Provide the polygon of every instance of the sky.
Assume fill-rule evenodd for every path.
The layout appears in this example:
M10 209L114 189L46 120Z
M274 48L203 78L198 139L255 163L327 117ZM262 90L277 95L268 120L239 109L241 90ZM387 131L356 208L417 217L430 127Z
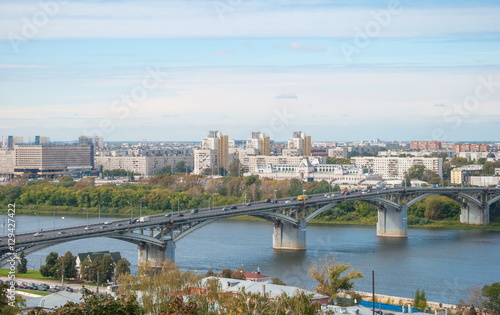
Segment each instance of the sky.
M102 136L105 141L199 141L210 130L218 130L234 139L249 139L252 131L262 131L278 142L291 137L293 131L302 131L317 141L401 140L498 141L500 116L500 1L423 1L407 0L374 1L210 0L154 1L64 0L23 1L1 0L0 5L0 136L24 136L26 141L35 136L49 136L52 141L72 141L81 135Z

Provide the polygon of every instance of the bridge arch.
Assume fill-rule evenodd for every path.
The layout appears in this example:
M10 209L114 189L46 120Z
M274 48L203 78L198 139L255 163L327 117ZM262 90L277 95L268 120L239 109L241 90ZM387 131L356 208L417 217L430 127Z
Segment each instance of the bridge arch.
M359 201L367 203L376 206L380 204L384 205L388 207L399 209L401 206L395 202L381 197L375 196L371 196L352 200L345 200L347 199L334 201L318 209L305 218L307 222L308 222L321 214L331 208L346 202L355 201Z

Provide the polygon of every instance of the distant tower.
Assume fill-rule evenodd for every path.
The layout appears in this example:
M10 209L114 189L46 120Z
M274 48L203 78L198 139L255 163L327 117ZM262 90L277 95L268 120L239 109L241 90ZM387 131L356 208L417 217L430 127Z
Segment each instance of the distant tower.
M40 136L35 136L35 145L40 145Z

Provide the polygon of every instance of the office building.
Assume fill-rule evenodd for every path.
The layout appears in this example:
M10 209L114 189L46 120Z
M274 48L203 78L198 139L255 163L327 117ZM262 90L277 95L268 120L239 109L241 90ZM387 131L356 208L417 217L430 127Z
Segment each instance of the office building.
M91 146L87 145L42 145L14 145L14 174L17 175L27 174L44 176L65 174L68 168L74 168L91 169L93 164L93 159Z

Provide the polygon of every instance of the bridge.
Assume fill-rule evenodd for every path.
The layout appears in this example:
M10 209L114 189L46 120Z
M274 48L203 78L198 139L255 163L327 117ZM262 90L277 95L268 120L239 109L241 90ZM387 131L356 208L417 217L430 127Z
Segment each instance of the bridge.
M348 195L336 194L326 198L324 194L311 196L306 200L279 199L276 203L259 202L206 209L150 216L146 221L125 219L110 222L70 227L53 230L44 230L42 235L35 233L16 234L14 242L7 237L0 238L0 265L5 265L17 254L24 250L26 255L65 242L96 237L108 237L132 243L138 246L139 261L149 261L153 264L158 264L165 258L175 260L175 251L176 243L201 227L219 220L242 215L249 215L272 222L274 227L273 240L273 249L306 250L306 229L307 223L327 210L342 203L356 200L366 202L376 206L378 211L377 236L394 237L407 237L407 212L409 206L432 195L446 196L458 202L461 207L460 223L476 225L487 225L490 221L489 207L500 199L500 189L447 187L445 188L401 188L382 190L375 190L365 193L352 193Z

